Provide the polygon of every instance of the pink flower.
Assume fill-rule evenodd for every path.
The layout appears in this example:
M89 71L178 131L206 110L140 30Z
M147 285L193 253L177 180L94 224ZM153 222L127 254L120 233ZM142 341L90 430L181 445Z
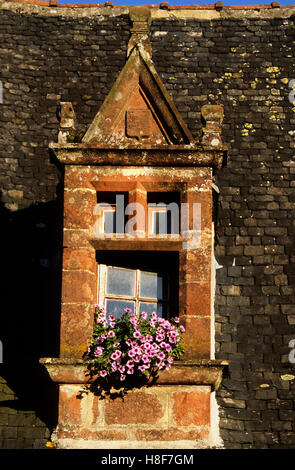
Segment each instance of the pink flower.
M110 321L110 327L113 328L114 328L116 324L113 320L111 323Z
M134 369L132 368L128 368L127 373L127 374L132 375L134 373Z
M97 347L94 354L97 358L98 357L102 355L103 351L104 348L100 347Z
M108 374L106 370L102 370L101 372L100 370L100 376L103 377L104 377Z
M125 371L125 366L121 365L119 367L119 371L123 374Z
M136 338L141 338L142 335L141 334L139 331L135 331L133 334L133 337Z
M174 320L175 323L179 323L179 317L175 317Z
M153 320L157 319L157 315L156 312L152 312L152 318Z
M144 320L148 319L147 318L147 313L146 312L142 312L142 314L141 315Z
M108 336L110 337L114 337L115 335L114 330L113 332L112 330L108 332Z
M126 364L128 368L133 368L134 364L134 361L130 360L128 360Z
M149 363L150 361L149 356L146 354L145 353L142 357L142 361L145 363Z
M111 359L115 361L115 360L119 359L119 358L122 354L120 350L116 350L111 356Z
M117 363L115 362L114 361L111 365L113 373L114 372L117 370Z
M163 341L165 336L163 335L157 335L156 337L156 341L161 342Z
M124 310L126 313L130 313L133 311L129 308L125 308Z
M143 372L145 369L146 371L146 366L144 365L142 365L138 367L139 370Z
M132 358L133 357L136 355L136 352L132 349L128 351L128 356Z
M121 374L120 378L120 382L121 381L125 380L126 376L127 375Z
M179 327L181 332L185 332L185 329L183 325L179 325L181 326Z
M167 359L167 362L171 364L175 361L174 360L170 355Z
M161 352L157 354L157 357L162 360L163 359L165 358L165 354L162 352Z
M111 322L115 321L115 316L113 315L109 315L109 321Z
M115 342L114 345L114 347L118 347L120 343L119 342Z
M149 342L153 341L153 337L151 335L147 334L146 337L145 336L147 342Z

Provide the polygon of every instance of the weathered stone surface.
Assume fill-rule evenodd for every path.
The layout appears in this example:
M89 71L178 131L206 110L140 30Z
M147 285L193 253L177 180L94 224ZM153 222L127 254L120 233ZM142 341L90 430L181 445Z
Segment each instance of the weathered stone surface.
M233 409L232 402L222 403L220 427L226 448L295 447L289 430L280 430L278 418L278 411L286 408L294 411L294 383L286 390L278 380L282 374L295 372L288 361L288 341L295 337L294 323L287 323L294 305L294 255L293 251L294 189L292 159L294 147L294 108L287 98L291 90L288 83L294 76L294 49L292 43L294 8L272 8L266 5L258 10L199 7L193 10L152 9L151 36L154 63L160 76L177 106L187 126L194 135L200 135L202 127L200 117L202 105L220 103L225 107L222 140L229 144L229 160L216 180L220 191L216 230L216 254L222 248L222 258L218 258L216 306L216 349L218 357L230 359L230 374L235 380L219 390L219 397L226 392L235 400L245 400L245 409ZM55 343L58 305L55 299L58 288L50 279L58 279L60 244L53 242L60 224L59 209L55 204L60 173L48 151L48 142L57 140L58 124L56 109L58 101L72 102L78 116L78 129L88 126L109 91L124 63L130 34L128 8L56 8L1 2L1 79L3 87L0 121L1 126L0 147L1 156L2 214L10 218L9 229L5 234L5 282L3 292L11 306L11 315L3 317L4 351L15 342L15 318L19 318L19 305L10 304L15 295L15 265L22 281L17 284L26 323L17 337L24 355L38 357L57 354ZM0 447L32 448L37 438L25 411L6 406L4 415L16 415L17 439L13 430L0 439ZM279 398L254 398L258 379L275 385ZM81 232L65 231L65 245L78 246L86 240ZM239 254L236 249L247 245L269 247L265 255ZM11 373L15 386L11 390L17 394L28 379L28 366L25 380L15 378L14 369ZM39 436L49 436L49 425L47 420L38 428ZM257 430L244 433L244 422L257 422ZM218 290L223 286L237 286L241 295ZM136 152L129 158L122 150L121 160L136 165ZM266 421L261 413L266 409L276 410L276 415ZM105 164L114 159L111 152L96 162ZM178 161L185 167L189 151L185 151ZM279 292L262 293L264 287L279 287ZM87 155L82 155L75 161L88 164ZM160 152L151 165L162 165ZM30 383L39 384L39 376L34 373ZM283 255L288 258L274 258L273 249ZM39 261L49 260L50 272ZM24 394L24 400L31 403L32 397ZM16 352L10 347L9 356L15 357ZM45 406L39 401L39 409ZM97 438L107 439L105 434Z

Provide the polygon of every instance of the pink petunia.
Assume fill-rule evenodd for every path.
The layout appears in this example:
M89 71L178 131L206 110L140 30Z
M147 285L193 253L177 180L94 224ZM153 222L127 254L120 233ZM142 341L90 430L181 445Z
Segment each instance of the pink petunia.
M161 352L157 354L157 357L162 360L163 359L165 358L165 354L162 352Z
M129 350L127 354L128 354L129 357L133 358L136 354L136 352L132 349L130 350Z
M98 357L102 355L104 348L100 347L97 347L94 353L95 356Z
M185 332L185 329L183 325L179 325L181 326L179 327L181 332Z
M149 363L150 361L150 359L148 355L146 354L145 353L142 357L142 361L145 363Z
M115 316L113 315L109 315L109 321L111 322L115 321Z
M100 370L100 375L101 377L105 377L108 373L106 370L102 370L101 372Z
M141 338L142 335L141 334L139 331L135 331L133 334L133 337L136 338Z
M120 350L116 350L111 356L111 359L115 361L115 360L119 359L119 358L122 354Z
M148 319L147 318L147 313L146 312L142 312L142 314L141 315L144 320Z
M114 337L115 335L114 330L113 332L112 330L108 332L108 336L110 337Z
M126 313L130 313L133 311L129 308L125 308L124 310Z

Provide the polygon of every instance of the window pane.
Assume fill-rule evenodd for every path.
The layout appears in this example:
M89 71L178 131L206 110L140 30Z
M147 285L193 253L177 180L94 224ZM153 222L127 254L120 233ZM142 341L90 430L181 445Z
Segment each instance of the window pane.
M113 315L117 318L120 318L124 313L124 309L126 308L130 308L134 313L134 302L122 300L117 300L107 299L106 304L106 311L107 315Z
M115 226L116 220L116 212L114 211L104 211L104 233L115 233L116 231L116 224Z
M140 302L140 313L145 312L149 315L153 314L152 313L152 312L156 312L158 316L162 317L163 311L162 304L150 303L144 302Z
M107 293L109 294L129 296L135 296L135 271L131 270L116 268L108 268L107 273Z
M163 277L157 273L145 272L141 272L140 281L140 297L163 299Z

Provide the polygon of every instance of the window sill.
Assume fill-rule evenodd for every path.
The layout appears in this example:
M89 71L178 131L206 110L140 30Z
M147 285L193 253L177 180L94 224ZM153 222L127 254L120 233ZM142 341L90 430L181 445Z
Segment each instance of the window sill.
M155 385L202 385L211 386L212 391L217 390L222 380L223 370L228 367L229 362L225 360L198 360L189 362L179 361L174 364L169 371L160 371L159 376ZM95 381L95 376L89 381L87 366L88 362L81 359L63 358L41 358L40 362L46 369L52 381L61 384L86 384Z

